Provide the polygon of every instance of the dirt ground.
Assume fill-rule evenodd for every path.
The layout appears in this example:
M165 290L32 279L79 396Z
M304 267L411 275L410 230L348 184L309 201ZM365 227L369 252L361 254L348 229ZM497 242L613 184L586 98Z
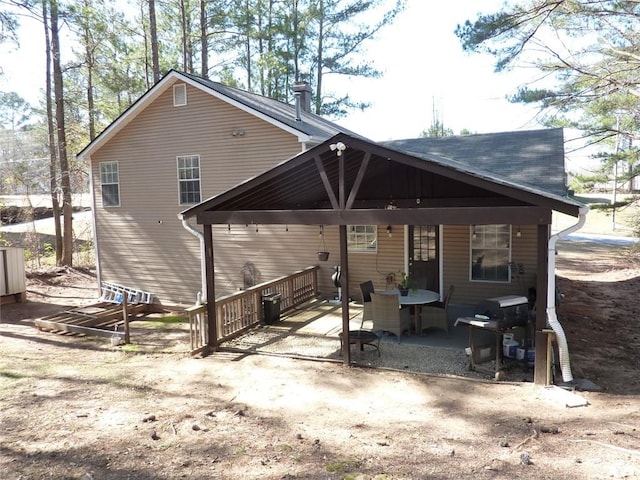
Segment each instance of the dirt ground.
M32 320L63 306L83 304L96 296L95 279L89 272L74 271L35 276L28 281L28 303L2 306L0 332L0 479L258 479L511 479L515 478L568 479L640 478L640 297L640 259L623 248L569 242L559 245L558 263L559 285L566 298L558 310L568 338L574 376L589 379L603 388L601 392L572 392L536 387L529 383L496 383L383 370L348 368L338 364L265 356L219 353L199 360L186 355L186 326L159 317L132 324L145 341L138 345L114 347L106 340L61 336L35 330ZM588 401L586 406L567 408L567 401Z

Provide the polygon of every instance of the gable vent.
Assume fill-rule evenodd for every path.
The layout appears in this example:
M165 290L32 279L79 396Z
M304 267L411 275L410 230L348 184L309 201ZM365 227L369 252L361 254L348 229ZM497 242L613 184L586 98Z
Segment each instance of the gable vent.
M173 86L173 94L174 106L183 106L187 105L187 101L186 84L178 84Z

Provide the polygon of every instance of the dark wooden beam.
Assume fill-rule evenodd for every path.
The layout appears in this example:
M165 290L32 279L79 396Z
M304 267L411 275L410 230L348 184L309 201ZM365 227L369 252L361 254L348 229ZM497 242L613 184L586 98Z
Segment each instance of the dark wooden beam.
M345 206L346 209L352 209L353 205L368 166L370 160L371 154L368 152L366 152L363 158L355 180Z
M212 229L211 225L205 224L203 231L205 247L204 257L207 289L207 297L206 301L207 311L207 323L208 335L207 344L214 352L218 349L217 326L215 294L214 269L214 257L213 246Z
M339 225L340 254L341 274L341 293L342 297L341 301L343 336L343 357L345 365L351 365L351 355L349 329L349 321L350 317L349 312L349 277L348 254L347 230L346 225Z
M261 224L340 225L423 224L463 225L482 224L515 224L526 225L551 223L551 211L541 207L512 206L510 207L465 207L443 208L422 208L377 210L367 209L341 210L309 210L229 211L203 212L197 216L197 223L202 224Z
M536 310L536 314L534 340L535 344L534 383L538 385L546 385L547 368L546 364L547 356L547 344L546 335L541 331L546 328L547 320L546 307L547 309L548 275L549 271L548 266L548 244L550 229L550 225L538 225L537 232L537 259Z
M330 183L326 170L322 161L320 157L316 155L315 161L321 180L324 186L333 209L338 209L339 205L334 192Z

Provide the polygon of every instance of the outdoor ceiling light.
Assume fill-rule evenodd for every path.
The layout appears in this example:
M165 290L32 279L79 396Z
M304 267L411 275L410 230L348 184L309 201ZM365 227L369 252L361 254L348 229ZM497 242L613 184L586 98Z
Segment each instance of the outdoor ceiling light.
M341 156L343 151L346 149L346 145L342 142L338 142L334 144L331 144L330 147L331 151L336 151L337 156Z

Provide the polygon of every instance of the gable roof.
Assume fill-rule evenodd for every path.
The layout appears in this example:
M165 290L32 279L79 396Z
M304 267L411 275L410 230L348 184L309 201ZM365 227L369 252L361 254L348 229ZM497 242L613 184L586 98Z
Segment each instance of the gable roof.
M240 109L296 136L301 143L317 144L331 137L340 132L344 132L357 137L364 138L357 134L349 131L322 117L309 112L301 111L300 120L296 120L296 107L283 102L252 93L193 75L171 69L166 75L136 101L105 129L76 156L81 159L98 149L131 121L143 110L177 81L182 81L206 93L235 106Z
M286 126L295 131L301 132L307 135L312 144L319 143L341 132L355 136L365 138L360 135L350 131L318 115L309 112L301 111L300 120L296 120L296 107L281 101L209 80L191 74L181 73L184 77L215 92L228 101L232 101L250 113L258 114L263 117L270 120L282 128Z
M384 146L427 159L437 156L444 162L448 160L466 164L469 171L482 171L524 186L530 186L540 190L562 196L566 196L566 178L564 160L564 141L562 128L546 129L446 137L409 139L381 142Z
M396 150L384 145L339 133L334 137L225 192L182 212L185 218L196 216L199 223L265 223L348 224L419 223L423 224L522 223L550 223L550 211L555 210L578 217L582 203L532 185L524 185L468 164L433 154ZM335 146L340 141L348 147L340 157L336 155ZM546 146L541 144L538 152L548 154ZM535 162L535 148L531 161Z

